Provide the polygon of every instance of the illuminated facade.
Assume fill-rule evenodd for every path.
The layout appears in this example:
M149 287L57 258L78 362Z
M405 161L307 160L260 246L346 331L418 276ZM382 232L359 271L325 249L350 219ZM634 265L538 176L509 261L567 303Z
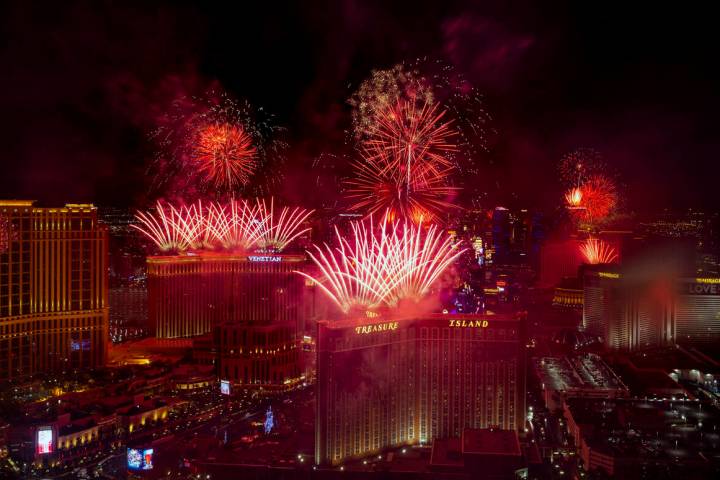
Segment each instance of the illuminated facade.
M71 204L58 208L37 208L32 201L0 201L0 323L0 379L40 372L65 371L69 369L97 367L105 363L108 337L107 276L108 254L107 230L98 224L96 207L86 204Z
M220 379L227 380L236 385L251 386L289 386L294 384L301 378L301 365L295 324L249 325L242 323L224 323L216 328L216 342L219 362L218 367Z
M340 323L320 322L318 329L317 403L316 422L316 464L338 464L347 459L376 453L385 448L408 444L428 443L437 438L460 436L464 428L484 428L494 426L515 431L523 426L525 409L525 315L437 315L409 319Z
M677 343L696 345L713 345L720 341L720 278L682 278L677 280L676 296L673 300L669 324L671 329L671 335Z
M646 283L635 279L625 280L622 270L603 267L585 269L584 286L583 326L588 333L601 337L610 349L627 350L678 343L689 345L712 345L720 339L720 278L676 278L668 286L662 281Z
M296 326L301 324L303 319L302 302L304 280L293 271L304 268L305 256L280 254L274 255L239 255L227 253L201 253L184 255L147 257L150 333L159 338L176 338L202 335L213 331L215 327L223 323L236 323L248 325L289 324Z

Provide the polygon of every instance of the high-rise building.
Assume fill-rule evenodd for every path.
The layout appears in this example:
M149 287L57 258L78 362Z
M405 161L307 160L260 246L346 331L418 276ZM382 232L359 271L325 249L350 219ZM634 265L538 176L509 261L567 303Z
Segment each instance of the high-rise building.
M243 254L202 252L193 254L147 257L150 328L151 335L161 338L191 337L212 332L215 327L223 323L238 323L248 325L291 324L299 328L303 321L303 310L304 278L294 272L303 268L306 259L303 255L281 254Z
M316 464L338 464L349 458L366 456L390 447L408 444L428 443L437 438L460 436L464 428L480 428L495 427L512 430L522 429L525 413L525 315L452 315L430 314L415 318L399 319L377 317L363 321L321 322L318 327L316 439Z
M716 345L720 338L720 278L704 277L700 278L679 278L676 283L677 287L671 309L671 317L668 323L671 329L670 336L678 343L690 345Z
M720 279L711 277L695 278L655 278L650 281L640 278L633 272L607 265L585 268L583 292L583 326L587 332L600 337L610 349L634 350L639 348L677 343L696 346L712 344L720 340Z
M97 222L97 209L91 204L69 204L59 208L38 208L33 201L0 201L0 379L40 372L66 371L70 369L95 367L105 364L108 336L107 277L108 251L107 230Z

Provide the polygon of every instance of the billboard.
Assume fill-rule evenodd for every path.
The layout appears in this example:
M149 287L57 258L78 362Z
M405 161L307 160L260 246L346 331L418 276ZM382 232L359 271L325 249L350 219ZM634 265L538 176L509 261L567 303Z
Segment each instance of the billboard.
M142 449L128 448L127 453L127 467L131 470L151 470L153 467L153 459L154 449Z
M54 450L54 439L53 430L49 427L41 427L37 429L36 438L36 454L40 455L52 453Z
M220 383L220 393L223 395L230 395L231 393L231 389L230 382L227 380L221 380Z

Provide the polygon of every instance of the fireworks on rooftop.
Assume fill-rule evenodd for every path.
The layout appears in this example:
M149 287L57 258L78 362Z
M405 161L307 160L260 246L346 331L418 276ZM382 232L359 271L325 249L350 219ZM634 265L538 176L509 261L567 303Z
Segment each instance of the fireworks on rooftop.
M565 194L565 200L568 208L581 208L583 196L582 191L578 186L569 190Z
M602 240L590 237L580 245L580 250L584 259L587 264L608 264L616 262L618 259L618 255L614 247Z
M163 252L185 252L189 250L199 250L218 249L234 251L248 251L256 248L265 250L282 251L291 242L308 230L301 228L313 212L305 209L284 207L276 210L272 198L269 209L265 200L257 200L254 204L244 200L233 200L226 203L212 202L204 204L201 200L188 206L179 207L158 202L154 213L148 212L137 212L136 217L139 223L132 227L145 235Z
M420 301L430 290L437 279L464 251L435 225L425 226L406 221L392 221L386 215L378 226L371 220L351 222L351 236L345 236L336 228L336 246L315 246L315 250L308 253L322 274L316 278L302 272L298 272L314 281L343 312L348 313L355 309L374 309L382 306L393 307L403 300Z

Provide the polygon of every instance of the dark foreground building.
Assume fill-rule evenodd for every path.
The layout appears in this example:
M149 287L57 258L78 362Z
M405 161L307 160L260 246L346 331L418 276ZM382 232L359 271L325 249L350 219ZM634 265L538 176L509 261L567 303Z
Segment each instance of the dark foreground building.
M371 320L339 323L320 322L318 332L317 399L315 458L317 464L338 464L347 459L362 457L396 446L414 444L428 444L437 438L460 437L465 428L484 428L495 427L507 430L517 430L523 427L525 412L525 313L510 315L427 315L416 318L399 319L378 317Z

